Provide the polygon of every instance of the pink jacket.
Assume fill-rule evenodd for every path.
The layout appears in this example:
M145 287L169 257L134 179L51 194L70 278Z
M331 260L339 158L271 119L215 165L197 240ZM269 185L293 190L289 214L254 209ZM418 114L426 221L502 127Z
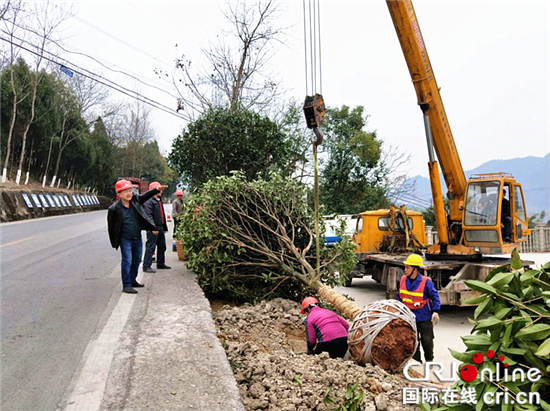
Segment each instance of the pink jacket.
M304 323L306 328L306 337L308 348L309 350L313 350L317 342L321 343L330 341L338 338L347 337L349 327L349 323L332 311L317 306L312 308Z

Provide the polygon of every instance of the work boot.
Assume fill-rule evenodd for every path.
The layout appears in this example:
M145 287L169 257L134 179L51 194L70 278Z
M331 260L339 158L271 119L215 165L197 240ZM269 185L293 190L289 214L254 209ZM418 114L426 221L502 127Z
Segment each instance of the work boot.
M138 291L131 287L124 287L122 291L122 292L130 294L137 294L138 292Z
M157 269L171 269L171 267L166 265L166 264L162 265L157 265Z
M132 287L139 288L144 287L144 285L137 282L136 282L132 284Z

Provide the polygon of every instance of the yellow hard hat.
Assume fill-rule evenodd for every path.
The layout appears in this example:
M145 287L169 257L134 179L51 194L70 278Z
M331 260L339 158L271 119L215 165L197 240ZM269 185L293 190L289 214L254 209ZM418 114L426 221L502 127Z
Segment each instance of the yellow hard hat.
M407 259L403 262L405 265L422 267L424 263L423 260L422 256L421 256L417 254L410 254Z

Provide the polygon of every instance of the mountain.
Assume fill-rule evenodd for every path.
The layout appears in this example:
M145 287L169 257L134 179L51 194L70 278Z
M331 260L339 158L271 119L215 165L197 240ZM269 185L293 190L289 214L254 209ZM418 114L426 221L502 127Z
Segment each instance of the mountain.
M550 213L550 153L543 157L536 157L532 156L507 160L491 160L479 166L472 170L464 171L467 179L473 174L505 172L512 174L518 182L522 184L527 210L529 216L544 210L547 214ZM425 209L432 200L430 182L427 177L415 176L405 181L405 186L414 188L396 198L395 204L405 204L408 208ZM445 183L442 175L440 176L441 183L444 196L447 191Z

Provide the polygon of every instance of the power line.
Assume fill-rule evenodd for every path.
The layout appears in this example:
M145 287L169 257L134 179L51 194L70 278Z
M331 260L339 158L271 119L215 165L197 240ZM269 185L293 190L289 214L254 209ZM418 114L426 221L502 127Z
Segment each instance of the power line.
M83 71L88 71L74 64L70 64L72 67L67 67L78 74L95 81L103 85L128 96L151 106L183 120L186 120L178 114L173 112L170 108L161 104L156 101L121 86L116 87L115 85L105 83L93 77L73 69L73 67L77 67ZM20 45L16 44L9 40L1 37L1 40L5 41L19 48L51 62L61 66L59 62L38 53ZM116 84L112 81L91 73L91 74L111 83ZM134 92L134 95L129 94ZM67 61L69 60L61 59Z
M58 47L64 51L68 53L80 55L84 56L93 60L110 71L122 74L134 79L146 86L153 88L166 94L175 99L179 98L178 97L165 90L153 85L149 84L137 77L124 71L114 69L109 67L94 57L85 53L72 51L65 48L58 43L50 39L46 39L54 43ZM13 23L15 26L20 28L20 29L28 31L36 35L40 35L31 28L27 27L23 27L15 23ZM20 41L24 42L28 44L32 44L25 40L19 38L12 33L9 33L3 30L2 31L6 34L15 38ZM50 54L54 54L49 52L48 52Z
M148 53L127 42L104 30L87 21L82 18L75 15L74 18L94 29L100 32L118 42L132 49L137 52L146 56L154 60L162 63L168 66L172 66L172 63L167 63ZM65 12L69 12L62 7L54 3L51 3L56 7L64 11Z

